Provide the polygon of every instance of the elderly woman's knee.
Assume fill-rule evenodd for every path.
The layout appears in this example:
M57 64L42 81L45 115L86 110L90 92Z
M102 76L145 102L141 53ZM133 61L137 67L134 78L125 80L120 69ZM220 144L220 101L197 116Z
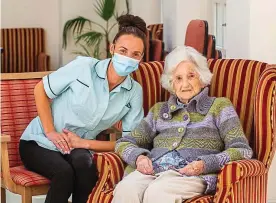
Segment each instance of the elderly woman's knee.
M154 184L150 184L147 188L144 194L144 199L151 200L149 199L154 199L152 200L156 199L156 195L159 194L157 195L162 195L164 191L163 191L164 189L161 184L157 183L152 183Z
M119 182L115 189L115 194L121 194L125 195L130 196L134 195L139 194L139 190L136 184L134 183L136 182L125 180L121 180L123 181Z

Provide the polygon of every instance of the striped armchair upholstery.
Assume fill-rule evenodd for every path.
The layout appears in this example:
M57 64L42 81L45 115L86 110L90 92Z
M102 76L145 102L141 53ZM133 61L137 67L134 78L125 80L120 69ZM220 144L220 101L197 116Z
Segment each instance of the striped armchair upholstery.
M247 138L255 153L255 159L237 161L229 163L223 168L219 174L216 193L213 195L201 195L185 201L185 203L209 203L213 202L218 203L230 202L235 203L262 203L266 202L267 194L267 176L270 164L273 158L275 149L276 101L276 68L260 62L248 60L218 59L210 59L208 61L210 68L214 75L210 89L210 95L220 97L228 97L234 105L239 116ZM97 163L99 174L99 181L89 197L88 203L100 202L103 203L110 203L112 199L112 193L115 186L122 177L125 165L115 153L108 153L97 153L94 158ZM159 79L155 80L162 73L163 63L154 63L142 64L138 72L134 74L134 78L140 82L143 81L145 113L147 113L149 108L154 102L167 100L168 94L155 85L160 86ZM144 75L137 77L141 72ZM163 93L164 97L160 97Z
M1 29L1 45L0 45L3 49L3 53L1 55L1 72L4 73L35 72L49 70L49 56L44 53L45 47L44 30L41 28L12 28L10 29Z
M213 81L210 92L211 95L228 97L233 103L236 109L249 142L255 153L255 160L244 160L231 163L226 165L219 175L217 190L214 198L214 202L233 202L256 203L264 203L267 199L267 178L269 167L274 155L275 147L274 143L275 141L275 112L276 70L275 68L270 68L267 64L255 61L245 60L231 60L222 59L218 60L209 60L210 67L214 75Z
M169 93L162 88L160 84L160 78L163 71L164 62L149 62L147 63L141 63L139 69L132 74L132 77L138 82L139 82L142 87L143 91L143 101L144 113L146 116L148 112L153 105L158 102L165 101L169 98Z
M163 24L150 24L152 25L148 25L147 27L150 33L150 38L153 39L158 39L162 41L163 39Z

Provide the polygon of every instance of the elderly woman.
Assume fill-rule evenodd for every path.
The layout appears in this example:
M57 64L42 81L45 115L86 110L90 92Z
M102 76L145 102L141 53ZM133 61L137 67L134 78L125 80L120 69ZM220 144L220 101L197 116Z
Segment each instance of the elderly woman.
M181 46L173 50L166 58L164 72L161 79L163 87L171 92L171 96L167 102L158 103L153 106L148 114L142 121L135 130L117 141L115 150L128 165L126 169L126 173L133 172L128 175L115 187L113 203L151 203L155 202L174 203L178 203L198 195L214 193L216 188L217 174L222 167L228 162L241 159L248 159L252 157L252 151L245 136L238 116L230 100L226 98L216 98L208 96L208 89L212 76L207 64L206 58L190 47Z

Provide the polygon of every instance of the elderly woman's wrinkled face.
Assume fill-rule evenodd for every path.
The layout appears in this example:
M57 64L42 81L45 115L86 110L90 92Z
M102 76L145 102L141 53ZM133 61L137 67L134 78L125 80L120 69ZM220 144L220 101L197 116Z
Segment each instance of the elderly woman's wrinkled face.
M180 63L179 63L173 73L173 81L172 79L173 84L173 88L174 92L179 99L182 103L188 103L190 99L198 94L204 86L200 79L200 76L196 70L194 64L190 62L184 61Z

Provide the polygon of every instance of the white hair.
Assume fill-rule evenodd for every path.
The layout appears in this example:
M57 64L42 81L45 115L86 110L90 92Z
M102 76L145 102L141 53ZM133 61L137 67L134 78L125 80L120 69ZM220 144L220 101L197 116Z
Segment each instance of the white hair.
M191 47L182 45L183 46L178 46L167 55L165 59L165 65L164 70L161 77L161 85L166 89L172 93L173 93L172 80L173 73L179 63L185 61L193 63L195 66L196 71L199 73L200 79L204 86L205 85L209 85L211 81L213 75L210 71L207 61L207 59L198 52L198 51Z

